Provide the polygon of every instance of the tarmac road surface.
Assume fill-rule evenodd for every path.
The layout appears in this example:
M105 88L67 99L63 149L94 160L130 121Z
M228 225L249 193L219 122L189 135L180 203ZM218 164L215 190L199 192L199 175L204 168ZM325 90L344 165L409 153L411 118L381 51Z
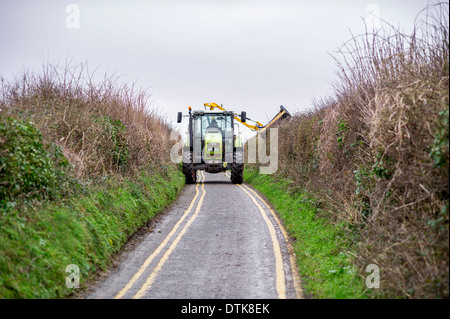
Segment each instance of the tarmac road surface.
M228 173L210 174L198 171L198 183L194 185L186 185L180 196L139 245L127 255L123 261L111 271L108 277L94 286L87 298L121 298L226 299L249 299L302 298L303 294L291 246L276 214L259 194L246 184L240 185L231 184Z

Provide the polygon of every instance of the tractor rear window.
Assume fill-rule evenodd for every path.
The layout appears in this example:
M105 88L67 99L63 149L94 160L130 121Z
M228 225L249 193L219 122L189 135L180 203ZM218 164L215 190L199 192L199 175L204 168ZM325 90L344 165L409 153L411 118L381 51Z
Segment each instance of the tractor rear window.
M219 128L224 135L226 130L232 130L232 119L231 115L225 115L220 113L218 114L205 114L201 116L196 117L195 122L195 134L198 136L200 133L204 135L206 129L212 127Z

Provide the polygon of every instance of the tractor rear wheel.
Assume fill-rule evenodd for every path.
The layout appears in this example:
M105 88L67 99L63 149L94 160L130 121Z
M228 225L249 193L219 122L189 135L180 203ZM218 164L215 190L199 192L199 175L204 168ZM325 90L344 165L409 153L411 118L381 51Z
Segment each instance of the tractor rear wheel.
M244 167L243 156L243 152L241 151L236 151L233 156L233 161L231 171L231 181L235 184L242 184L243 182L243 175Z
M185 180L186 184L194 184L196 181L197 177L196 170L194 170L194 165L192 159L192 152L188 151L187 151L183 153L183 172L185 176Z

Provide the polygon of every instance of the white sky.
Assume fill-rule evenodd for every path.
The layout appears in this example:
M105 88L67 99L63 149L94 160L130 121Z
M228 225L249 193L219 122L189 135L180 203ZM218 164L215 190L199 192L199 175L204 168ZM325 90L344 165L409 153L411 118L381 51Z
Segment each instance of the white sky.
M177 111L186 111L189 104L195 109L203 109L204 102L215 102L237 112L245 110L250 118L265 123L277 113L281 104L292 113L310 108L313 99L332 95L330 82L336 79L336 65L329 53L335 51L350 37L364 32L364 20L369 14L368 6L373 3L378 9L381 18L396 26L400 25L406 32L410 31L416 14L427 5L427 0L333 1L206 0L186 1L165 0L157 1L56 0L24 1L0 1L0 72L6 79L26 69L39 71L43 60L63 63L68 56L78 62L88 61L90 69L98 68L99 76L106 71L127 75L122 80L136 83L138 87L149 88L153 108L157 108L174 126ZM68 4L76 4L79 9L79 28L66 28L66 18L71 15L65 11Z

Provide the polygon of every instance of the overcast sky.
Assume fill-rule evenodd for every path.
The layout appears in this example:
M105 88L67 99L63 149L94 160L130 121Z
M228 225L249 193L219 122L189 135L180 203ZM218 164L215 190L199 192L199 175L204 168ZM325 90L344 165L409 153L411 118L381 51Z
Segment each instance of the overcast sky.
M96 1L28 0L8 1L0 0L0 73L7 78L25 69L40 71L43 59L63 63L68 57L80 62L87 61L91 69L98 68L99 73L107 71L126 75L123 80L135 83L151 92L152 107L156 108L171 121L175 121L177 111L185 111L190 104L195 109L202 109L205 102L215 102L237 112L245 110L250 118L265 123L277 113L281 104L293 113L310 108L313 99L332 95L330 82L336 79L336 65L329 53L335 51L350 37L364 32L364 20L373 12L394 25L409 31L418 12L427 5L427 0L333 1L290 1L202 0L188 1L160 0ZM79 25L73 15L79 10Z

